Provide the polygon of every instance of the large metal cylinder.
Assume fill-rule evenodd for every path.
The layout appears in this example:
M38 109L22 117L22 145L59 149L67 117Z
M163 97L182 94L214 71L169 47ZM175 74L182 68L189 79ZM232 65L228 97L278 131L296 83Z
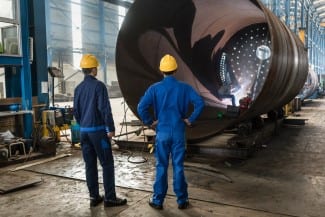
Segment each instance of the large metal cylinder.
M319 86L319 81L317 73L314 71L312 66L309 66L309 69L306 81L305 82L303 87L300 92L298 96L303 100L312 97L313 94L318 90Z
M298 94L304 83L308 72L307 53L301 41L273 14L258 1L249 0L136 0L129 10L119 33L117 42L116 63L119 84L123 95L131 110L136 114L137 105L148 86L162 79L162 75L158 68L161 57L167 53L175 56L179 67L175 77L193 86L204 99L206 106L195 127L186 132L189 140L201 139L211 136L236 123L259 115L280 107L287 103ZM248 109L237 117L220 117L220 114L225 113L228 105L239 106L239 100L248 94L252 97L252 103Z

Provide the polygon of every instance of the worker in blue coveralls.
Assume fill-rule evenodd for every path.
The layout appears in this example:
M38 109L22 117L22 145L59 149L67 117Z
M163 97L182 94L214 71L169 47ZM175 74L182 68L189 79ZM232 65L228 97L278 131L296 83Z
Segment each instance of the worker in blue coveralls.
M173 56L167 54L161 59L159 68L164 76L163 80L152 85L147 89L144 95L139 102L137 110L139 116L145 125L147 125L156 130L155 148L156 168L156 175L153 187L153 194L149 201L149 205L156 209L163 209L163 203L167 192L168 184L168 173L169 158L171 154L173 169L173 188L176 195L179 209L185 209L189 207L187 184L184 173L184 161L186 149L185 145L186 141L185 132L186 125L189 126L196 120L202 111L204 104L202 99L191 86L183 82L178 81L174 76L178 68L176 60ZM193 111L188 117L188 108L191 103L194 107ZM152 115L148 110L153 106L154 114Z
M85 162L86 172L86 181L90 196L90 207L94 207L101 203L104 199L104 207L108 207L124 205L127 203L127 200L116 197L114 170L114 161L110 141L113 136L115 136L115 128L109 99L107 89L104 83L96 79L97 73L97 68L99 65L97 58L93 55L89 54L85 54L81 59L80 66L85 76L83 81L75 88L73 109L75 118L80 127L80 138L83 157ZM99 194L97 159L98 158L103 170L103 180L105 193L104 197Z

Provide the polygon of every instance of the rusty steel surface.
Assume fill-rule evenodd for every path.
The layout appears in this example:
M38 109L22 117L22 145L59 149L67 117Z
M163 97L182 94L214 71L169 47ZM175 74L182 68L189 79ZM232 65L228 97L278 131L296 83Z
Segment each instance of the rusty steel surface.
M195 127L188 130L186 137L190 140L202 139L216 134L226 128L246 119L254 117L280 107L287 103L297 95L304 84L308 70L307 53L302 43L281 21L258 1L238 0L137 0L128 11L118 36L116 54L116 63L118 80L123 95L130 109L137 115L136 109L139 100L149 86L163 78L158 68L161 57L167 53L175 56L179 67L175 77L191 85L204 98L206 106ZM220 113L225 114L228 105L239 106L239 100L249 94L253 100L248 110L243 112L237 117L221 117L216 114Z

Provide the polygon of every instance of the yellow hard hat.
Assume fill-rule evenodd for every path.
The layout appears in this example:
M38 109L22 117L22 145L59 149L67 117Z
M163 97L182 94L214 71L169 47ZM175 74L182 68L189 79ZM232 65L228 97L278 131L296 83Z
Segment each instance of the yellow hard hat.
M94 55L90 54L84 54L80 62L80 67L83 68L95 68L99 66L99 63L97 59Z
M176 70L178 66L177 65L176 59L172 56L168 54L167 54L161 59L160 64L160 68L159 66L160 71L165 72L170 72Z

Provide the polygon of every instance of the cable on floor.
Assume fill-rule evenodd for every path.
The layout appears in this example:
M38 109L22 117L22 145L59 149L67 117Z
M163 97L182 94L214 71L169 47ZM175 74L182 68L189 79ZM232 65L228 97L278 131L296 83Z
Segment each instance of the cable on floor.
M131 159L137 156L134 156L134 152L129 150L123 150L121 154L127 154L129 155L127 159L127 161L131 163L138 164L144 163L148 161L148 159L142 155L141 154L142 160L136 161L135 161ZM128 142L128 134L129 134L126 121L126 114L129 108L125 106L127 105L126 104L125 99L122 103L123 105L123 109L124 113L123 117L122 126L120 130L120 135L122 135L122 130L123 130L125 124L125 127L126 131L123 135L126 135L126 139ZM144 138L143 145L141 153L143 154L145 150L146 145L145 140L145 128L143 124L141 128L144 136L142 137ZM114 142L117 142L117 144L120 138L119 136L118 139Z

